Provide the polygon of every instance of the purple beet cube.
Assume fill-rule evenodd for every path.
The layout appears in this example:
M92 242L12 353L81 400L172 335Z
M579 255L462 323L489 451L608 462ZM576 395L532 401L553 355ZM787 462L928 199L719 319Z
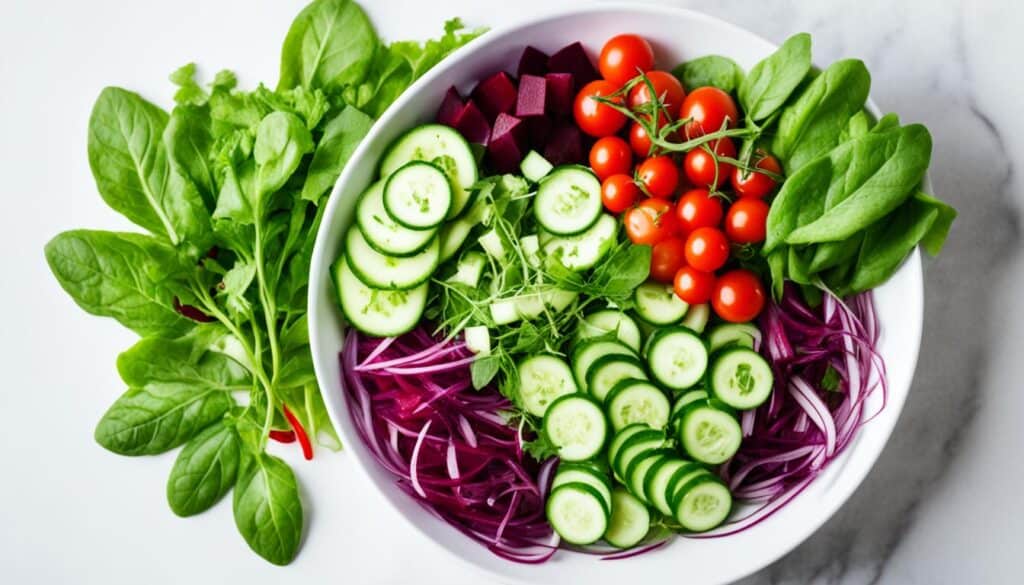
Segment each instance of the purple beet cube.
M527 129L528 144L535 150L542 152L547 143L551 133L553 122L549 116L537 116L524 119Z
M573 124L567 123L556 126L552 131L547 144L543 152L543 156L554 165L583 163L583 154L580 130Z
M453 86L447 90L437 114L437 122L444 125L453 126L457 118L464 108L464 104L461 96L456 88Z
M577 41L563 48L551 55L548 61L548 68L550 72L571 73L580 87L600 77L598 72L580 42Z
M573 75L569 73L549 73L545 76L546 84L546 100L549 113L556 115L569 115L572 111L575 91Z
M519 84L515 115L520 118L544 115L546 110L546 78L532 75L522 75L519 80Z
M488 120L493 120L501 113L511 113L514 109L517 97L516 87L512 80L503 70L485 79L478 84L471 94L472 98Z
M525 75L529 75L542 76L547 73L547 62L549 58L547 54L532 46L527 46L522 53L517 69L517 76L520 78Z
M496 118L490 141L487 148L488 160L495 171L502 173L511 173L517 170L523 157L523 148L526 135L526 127L522 120L502 112Z
M474 101L469 100L455 119L452 126L461 133L466 140L472 143L487 144L491 131L490 125L485 117Z

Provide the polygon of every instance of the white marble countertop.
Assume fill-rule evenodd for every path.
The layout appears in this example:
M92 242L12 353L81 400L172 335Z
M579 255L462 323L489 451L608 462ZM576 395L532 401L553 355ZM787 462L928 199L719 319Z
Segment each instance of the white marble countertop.
M244 83L275 79L279 44L290 21L304 3L298 0L178 0L173 3L97 0L89 2L5 2L0 5L0 163L5 189L0 224L5 273L0 289L4 318L0 339L5 374L0 392L0 439L7 452L0 477L0 560L6 583L265 583L303 579L308 582L407 583L429 574L454 585L482 582L403 526L401 517L369 497L346 455L328 456L312 464L294 461L310 518L303 552L289 569L275 569L253 556L235 532L228 505L187 521L172 516L163 499L169 456L128 461L105 452L91 440L93 424L121 390L113 359L132 339L115 322L87 317L59 289L42 261L42 245L58 231L80 226L127 228L96 196L85 156L85 130L91 104L103 84L123 84L165 104L171 100L166 74L186 61L237 69ZM796 31L811 31L818 63L849 56L865 59L873 76L872 96L882 109L928 125L935 139L932 176L936 192L961 211L941 260L926 262L926 329L915 385L891 441L866 481L834 518L796 550L745 583L820 583L1005 584L1023 582L1019 567L1024 501L1021 497L1024 397L1016 369L1024 352L1020 210L1024 202L1024 178L1014 163L1024 160L1024 93L1019 56L1024 54L1024 9L1018 0L914 0L671 2L715 14L778 42ZM365 0L381 35L393 39L434 35L446 17L458 14L472 24L495 24L551 6L550 0L517 0L513 2ZM387 529L388 543L365 536ZM399 549L408 563L388 560Z

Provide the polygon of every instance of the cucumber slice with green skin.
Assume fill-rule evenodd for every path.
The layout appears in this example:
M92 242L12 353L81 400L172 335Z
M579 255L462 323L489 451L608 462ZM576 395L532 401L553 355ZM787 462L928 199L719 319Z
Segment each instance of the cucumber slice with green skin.
M577 344L586 339L601 336L610 332L614 332L619 340L636 352L640 352L641 342L641 335L636 322L626 314L618 310L606 309L588 315L578 327L575 338Z
M644 492L648 497L650 502L661 514L672 517L673 511L667 498L670 481L677 471L693 463L674 456L668 456L653 463L647 474L644 484Z
M411 229L425 230L435 228L444 222L452 201L452 189L443 171L431 163L415 161L402 166L388 177L384 190L384 206L389 216L399 224Z
M622 483L626 481L625 471L631 461L646 452L661 449L666 445L666 437L662 431L650 431L636 434L625 442L616 454L612 464L613 475Z
M603 499L599 492L590 485L582 483L566 483L551 491L546 506L546 515L551 526L566 542L579 545L592 544L601 538L607 530L610 516L606 511Z
M406 164L413 161L423 161L432 163L441 169L447 177L452 189L452 201L447 214L448 220L456 217L465 207L470 197L470 187L478 181L478 167L473 153L467 141L454 129L440 124L427 124L410 130L391 145L382 160L380 172L382 177L387 177Z
M612 494L612 512L607 530L604 536L605 541L618 548L627 549L637 545L645 538L650 528L651 519L649 511L642 501L622 488L616 488Z
M540 181L534 201L534 214L539 225L552 234L562 236L580 234L596 223L603 210L600 181L590 170L581 166L569 165L555 168Z
M625 443L632 437L641 432L654 430L643 424L635 424L622 429L614 434L612 440L609 444L607 456L607 462L609 469L612 469L615 458Z
M759 354L753 350L741 347L730 347L714 355L709 372L708 384L715 398L738 410L749 410L758 407L768 399L772 391L774 380L772 369L766 360Z
M650 499L646 494L644 490L647 475L654 463L675 454L674 450L666 448L647 452L635 458L626 466L625 473L626 485L631 493L646 503L650 503Z
M396 336L411 331L420 321L427 301L428 283L424 283L414 289L406 290L380 290L369 287L354 274L344 256L341 256L332 267L332 277L334 281L340 307L348 324L369 335L380 337Z
M713 352L731 345L750 349L754 348L755 340L761 338L761 332L756 326L750 323L726 323L714 327L710 333L708 340L710 351Z
M708 363L708 350L697 334L683 327L671 327L656 331L648 341L646 354L651 374L656 381L672 390L682 390L692 387L701 380L705 373Z
M621 381L610 391L605 400L605 406L613 429L618 430L635 423L643 423L655 429L664 429L668 423L671 410L671 405L667 397L661 389L647 381L642 379L626 379Z
M685 316L680 324L685 327L699 334L703 333L710 318L711 310L710 305L705 303L690 306Z
M620 381L627 379L636 379L645 380L647 376L642 364L637 358L625 355L607 355L595 360L586 373L586 387L591 395L598 401L603 403L610 392Z
M610 215L602 214L595 224L580 234L571 236L552 236L543 243L545 255L556 257L567 269L575 271L583 271L593 267L606 256L615 244L618 225L615 219ZM540 244L540 235L537 240Z
M668 485L665 495L665 499L668 504L670 509L675 510L675 506L679 496L683 493L681 488L693 479L699 477L711 474L706 468L700 464L695 462L687 462L685 465L677 470L670 479Z
M733 414L723 409L715 407L709 402L702 403L698 401L684 409L679 426L679 442L688 455L697 461L712 465L718 465L730 459L738 450L742 441L742 431L739 423Z
M383 290L406 290L414 288L427 281L433 274L439 264L439 244L436 238L425 249L413 256L395 257L382 254L373 249L367 242L359 229L352 225L347 232L345 245L346 251L345 256L352 270L361 281L371 287Z
M552 355L538 355L524 359L517 365L517 369L520 383L519 396L524 409L535 416L543 417L548 407L559 397L577 392L577 388L570 369L564 360Z
M722 524L728 517L732 509L733 499L728 487L716 477L710 474L706 474L692 479L685 485L680 488L677 498L673 506L674 516L677 522L685 529L692 532L704 532L712 529Z
M383 203L384 181L378 181L362 194L356 208L356 224L369 245L382 254L393 256L413 256L425 249L433 240L436 233L432 230L416 230L410 229L394 221L387 213Z
M586 374L592 364L599 358L612 355L620 355L637 358L636 353L630 348L621 342L608 340L592 340L581 342L573 351L571 360L573 372L577 383L581 390L587 391Z
M568 461L583 461L593 458L601 452L608 438L608 427L604 414L598 404L589 397L582 394L572 394L563 396L553 401L544 414L543 429L547 437L555 447L561 460Z
M679 322L687 313L689 305L675 294L673 286L652 281L648 281L635 289L634 294L635 310L642 319L654 325L667 325Z
M605 503L608 514L612 514L612 485L609 478L589 465L567 462L561 462L552 482L551 491L566 483L583 483L591 486L600 493Z
M683 413L687 406L699 401L706 401L709 396L707 391L701 388L697 388L686 392L677 398L673 404L670 416L670 423L678 434L679 427Z

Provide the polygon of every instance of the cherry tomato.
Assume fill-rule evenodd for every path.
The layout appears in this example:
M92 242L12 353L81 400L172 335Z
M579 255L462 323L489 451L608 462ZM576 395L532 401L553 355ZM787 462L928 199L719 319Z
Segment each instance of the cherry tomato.
M729 253L729 243L726 237L719 229L711 227L702 227L694 231L687 237L685 255L687 264L698 270L706 272L712 272L722 267L728 259Z
M638 122L633 122L629 132L629 142L634 153L638 156L647 157L652 154L652 143L643 125ZM670 123L670 120L663 114L658 117L658 122L657 126L659 130ZM671 134L668 138L672 138Z
M775 180L765 174L754 171L746 172L742 169L734 168L731 180L734 189L739 197L746 198L765 198L772 190L776 184ZM781 174L782 170L776 158L765 153L755 165L756 168L765 170L775 174Z
M589 154L590 165L599 179L604 180L615 174L629 174L632 169L632 152L629 144L622 138L615 136L607 136L596 141Z
M725 219L725 231L731 241L738 243L758 243L764 241L766 234L766 223L769 210L769 205L760 199L752 198L740 198L730 206Z
M666 283L672 283L676 273L685 263L685 243L683 239L673 236L665 239L655 244L652 249L650 277L659 282Z
M643 245L653 245L674 235L677 230L677 224L675 216L672 212L672 204L663 199L653 198L648 198L626 213L624 217L625 228L627 235L634 244Z
M719 276L715 284L711 300L713 309L719 317L727 321L738 323L751 321L760 313L764 306L766 298L764 286L758 276L748 270L742 269L736 269Z
M689 151L686 155L683 166L687 178L695 185L714 189L725 182L734 169L734 165L720 160L716 166L716 158L702 146ZM734 158L736 154L735 146L729 138L719 138L711 147L717 156Z
M620 87L634 77L641 71L645 72L653 68L654 62L654 55L651 46L643 37L633 34L623 34L610 38L602 48L599 58L598 68L604 79Z
M683 194L680 198L677 205L677 218L683 232L688 234L701 227L717 227L721 222L723 215L723 206L720 198L711 195L707 189L692 189Z
M674 194L679 182L679 169L669 156L656 156L647 159L638 167L637 174L638 181L643 185L647 193L654 197L669 198Z
M674 289L677 296L684 301L692 305L707 302L711 299L715 284L715 277L713 273L700 271L690 266L683 266L677 272L674 278Z
M732 128L737 125L739 118L738 110L735 103L729 94L718 88L710 86L696 88L685 98L680 109L679 116L680 120L688 119L692 120L686 125L685 132L687 138L692 138L720 130L728 118L727 127Z
M614 134L623 127L627 119L625 115L602 103L590 98L597 96L607 96L614 93L618 88L610 82L602 80L597 80L589 83L577 94L574 105L574 114L575 120L580 129L591 136L598 137L609 136ZM611 99L617 103L622 103L621 95Z
M616 174L605 179L602 185L602 200L605 207L608 211L615 213L620 213L631 207L640 198L641 192L631 176L627 174Z
M685 98L685 92L679 80L672 74L664 71L654 70L646 73L647 77L654 89L654 94L659 100L667 112L675 114ZM652 101L650 90L645 82L639 80L629 93L627 103L634 111ZM651 109L647 109L648 114Z

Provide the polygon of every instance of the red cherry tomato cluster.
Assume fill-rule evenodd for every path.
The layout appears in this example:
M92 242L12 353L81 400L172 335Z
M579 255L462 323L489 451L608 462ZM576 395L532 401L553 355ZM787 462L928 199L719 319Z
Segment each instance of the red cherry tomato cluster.
M765 286L756 274L730 262L733 250L764 242L769 205L765 200L771 193L782 170L776 158L759 150L751 161L752 171L734 166L738 146L728 138L719 138L683 153L660 152L644 125L608 104L592 98L602 97L631 112L649 126L652 119L659 130L679 119L685 122L670 140L691 139L738 125L741 115L733 96L715 87L697 87L687 93L678 79L669 72L655 69L654 54L648 42L638 35L624 34L611 38L601 50L598 69L603 77L584 86L575 99L574 114L578 126L585 133L597 139L590 152L590 165L602 183L602 199L608 212L621 214L627 235L634 244L652 246L650 277L660 282L672 283L678 297L691 304L710 303L717 315L726 321L745 322L756 318L766 302ZM646 82L638 78L643 72Z

